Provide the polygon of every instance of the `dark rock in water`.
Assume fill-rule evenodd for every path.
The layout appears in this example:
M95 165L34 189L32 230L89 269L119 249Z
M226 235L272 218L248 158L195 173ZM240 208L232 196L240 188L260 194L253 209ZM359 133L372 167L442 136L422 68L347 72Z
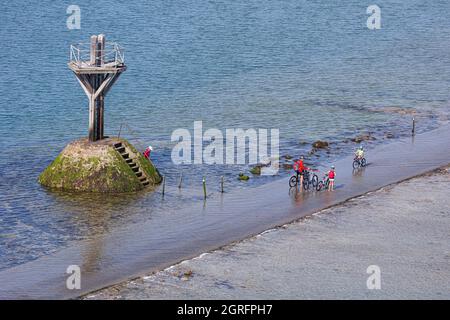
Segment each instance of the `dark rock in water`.
M298 144L303 145L308 145L309 143L309 142L302 140L298 142L300 143Z
M261 166L256 165L256 166L250 169L250 173L254 174L255 175L260 175L261 173Z
M386 132L385 134L385 138L390 139L395 138L394 134L390 132Z
M283 169L288 170L294 169L293 168L292 164L287 163L283 163L282 166Z
M239 173L238 179L242 181L246 181L250 179L250 178L249 176L242 174L244 173Z
M270 160L269 162L265 163L259 163L254 166L254 167L250 169L250 172L255 175L260 175L261 173L261 168L270 166L271 164Z
M316 140L318 141L315 141L312 145L314 149L320 149L327 148L329 145L330 144L326 141Z
M413 108L405 108L394 106L386 106L388 107L384 107L373 110L376 112L390 113L404 115L413 115L417 114L417 110Z
M376 140L376 138L374 137L369 133L361 135L360 135L356 137L351 139L351 141L356 143L360 143L364 141Z
M289 160L293 158L291 155L287 154L282 157L285 158L287 160Z

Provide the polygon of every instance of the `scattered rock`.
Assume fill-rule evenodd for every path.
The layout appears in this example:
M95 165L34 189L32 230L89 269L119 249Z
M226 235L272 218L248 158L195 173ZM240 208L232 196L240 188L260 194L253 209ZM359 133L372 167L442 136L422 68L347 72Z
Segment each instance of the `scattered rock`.
M184 272L181 278L184 281L190 280L188 279L193 275L193 271L191 270L187 270L189 271Z
M386 132L385 134L385 138L390 139L394 138L395 137L393 133L389 132Z
M376 112L391 113L403 115L413 115L417 114L417 110L413 108L407 108L392 106L387 106L389 107L384 107L378 108L374 110Z
M259 175L261 174L261 170L263 167L267 167L271 165L272 162L269 160L268 162L264 163L259 163L254 166L254 167L250 169L250 172L255 175Z
M376 140L376 138L374 137L369 133L361 135L360 135L356 137L351 139L352 142L359 143L364 142L362 141Z
M329 145L330 144L326 141L316 140L318 141L315 141L312 145L314 149L320 149L327 148Z
M288 170L294 169L293 168L292 164L287 163L283 163L282 166L283 169Z
M291 155L287 154L283 156L284 159L289 160L293 158Z
M250 178L249 176L242 174L244 173L239 173L238 179L242 181L246 181L250 179Z
M256 165L256 166L250 169L250 173L254 174L255 175L260 175L261 173L261 166Z

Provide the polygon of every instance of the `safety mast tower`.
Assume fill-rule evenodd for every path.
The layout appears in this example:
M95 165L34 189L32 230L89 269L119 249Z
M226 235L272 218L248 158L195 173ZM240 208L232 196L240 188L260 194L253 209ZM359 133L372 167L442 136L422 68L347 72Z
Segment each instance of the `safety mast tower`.
M70 50L70 60L68 64L69 68L73 71L89 100L89 141L93 142L104 138L104 100L106 95L113 85L117 80L122 72L126 71L123 48L115 42L106 42L104 34L97 35L92 35L90 39L90 44L83 44L71 45Z

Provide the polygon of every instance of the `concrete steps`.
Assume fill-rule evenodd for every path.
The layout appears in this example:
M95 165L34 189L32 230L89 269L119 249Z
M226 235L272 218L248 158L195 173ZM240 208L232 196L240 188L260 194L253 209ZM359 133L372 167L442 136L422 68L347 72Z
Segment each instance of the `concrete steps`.
M120 142L113 145L115 149L129 166L135 174L138 179L143 186L147 186L150 183L145 175L141 170L137 162L134 161L134 159L130 158L129 152L126 147L123 143Z

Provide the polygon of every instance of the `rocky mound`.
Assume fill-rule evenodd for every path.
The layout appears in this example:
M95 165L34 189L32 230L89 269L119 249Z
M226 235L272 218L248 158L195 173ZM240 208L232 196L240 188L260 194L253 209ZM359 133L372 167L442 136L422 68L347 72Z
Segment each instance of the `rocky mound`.
M67 145L54 161L45 169L39 177L39 182L46 187L63 190L91 192L106 192L117 193L138 191L148 187L151 187L161 182L161 176L153 164L142 156L129 142L124 139L112 139L108 138L95 142L90 142L86 139L77 140Z

